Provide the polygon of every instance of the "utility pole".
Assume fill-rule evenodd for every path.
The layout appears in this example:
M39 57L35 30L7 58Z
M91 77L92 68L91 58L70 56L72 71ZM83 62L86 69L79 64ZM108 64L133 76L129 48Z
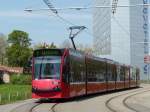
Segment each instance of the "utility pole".
M71 26L73 27L69 27L70 32L69 37L70 38L74 49L76 50L76 47L74 42L74 38L82 31L87 27L83 26ZM73 32L74 30L75 32ZM77 31L75 31L75 30L76 30Z

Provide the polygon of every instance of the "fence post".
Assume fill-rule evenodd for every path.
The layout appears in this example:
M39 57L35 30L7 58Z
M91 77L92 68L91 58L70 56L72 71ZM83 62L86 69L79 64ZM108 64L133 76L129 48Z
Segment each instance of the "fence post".
M25 91L25 100L27 97L27 93Z
M10 92L8 98L9 100L10 102Z
M19 95L17 90L17 96L16 94L17 98Z
M0 104L2 100L2 95L0 93Z

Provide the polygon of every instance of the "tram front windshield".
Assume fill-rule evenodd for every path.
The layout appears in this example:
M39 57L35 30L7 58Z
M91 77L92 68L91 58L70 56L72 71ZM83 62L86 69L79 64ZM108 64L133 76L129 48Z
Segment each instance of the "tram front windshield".
M35 63L34 66L34 79L60 79L60 69L61 57L59 56L43 56L39 57L36 57L34 63Z

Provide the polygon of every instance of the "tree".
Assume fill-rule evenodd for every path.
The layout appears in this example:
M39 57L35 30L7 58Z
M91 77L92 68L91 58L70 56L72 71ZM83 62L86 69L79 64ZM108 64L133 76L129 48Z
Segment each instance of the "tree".
M49 48L54 49L52 48L57 48L57 46L52 42L51 44L43 43L39 43L34 46L34 49L40 49L45 48Z
M22 67L26 66L27 62L28 62L28 58L31 56L32 52L31 47L30 49L31 42L30 44L31 39L29 37L28 33L27 33L23 31L18 30L14 30L13 32L8 35L8 40L7 40L9 44L9 45L6 50L6 55L8 59L8 65L13 66L17 66Z
M57 48L57 46L52 42L50 46L48 47L51 48Z
M2 65L6 63L5 52L6 54L6 48L8 44L7 45L7 40L5 35L1 34L0 35L0 64Z

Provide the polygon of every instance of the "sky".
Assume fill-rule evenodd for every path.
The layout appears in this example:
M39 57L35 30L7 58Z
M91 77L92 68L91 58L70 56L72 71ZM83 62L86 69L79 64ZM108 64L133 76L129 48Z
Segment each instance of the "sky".
M49 8L44 4L43 0L1 0L0 7L0 33L2 33L7 36L10 33L14 30L22 30L30 34L29 35L29 36L32 40L32 44L34 44L44 42L49 43L53 42L57 45L60 45L64 40L68 39L69 35L69 32L68 27L73 26L61 20L52 13L49 11L35 11L31 13L25 12L24 9L29 8L36 9L45 8ZM81 43L84 45L89 44L91 45L93 41L92 30L92 11L90 10L74 11L76 10L62 10L64 11L59 11L59 15L75 24L76 25L83 25L87 27L88 28L75 38L75 42L77 43ZM50 0L53 4L55 7L59 8L66 7L87 6L91 6L92 4L92 0Z

